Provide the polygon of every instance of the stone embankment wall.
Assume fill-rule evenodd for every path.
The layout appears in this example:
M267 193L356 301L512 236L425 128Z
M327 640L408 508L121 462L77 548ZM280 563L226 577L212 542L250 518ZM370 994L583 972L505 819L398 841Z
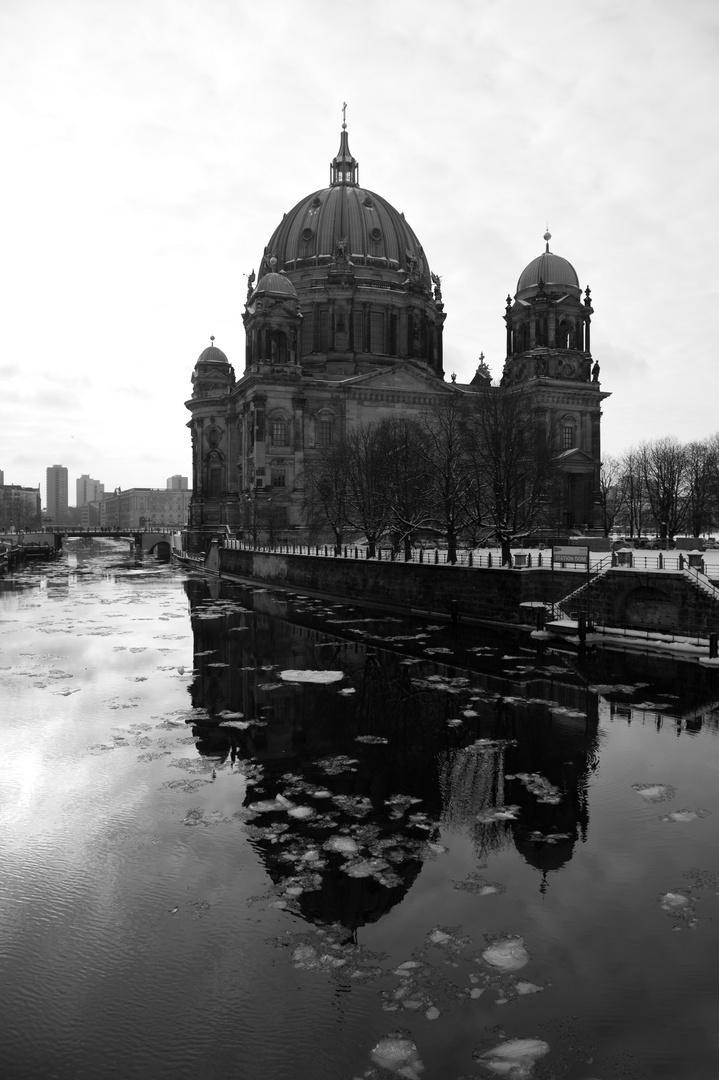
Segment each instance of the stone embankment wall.
M708 584L699 584L687 574L670 570L642 571L618 567L609 571L595 580L582 592L573 597L569 607L575 602L578 610L586 610L586 593L589 593L589 609L592 620L601 625L671 632L689 636L695 635L704 636L719 631L719 598Z
M204 562L208 569L292 588L329 594L360 603L364 601L411 609L451 614L455 603L458 614L488 620L534 624L535 617L531 609L521 608L522 603L533 601L551 602L565 596L580 584L581 578L577 571L555 571L545 568L515 570L441 566L411 563L258 552L219 548L213 543Z

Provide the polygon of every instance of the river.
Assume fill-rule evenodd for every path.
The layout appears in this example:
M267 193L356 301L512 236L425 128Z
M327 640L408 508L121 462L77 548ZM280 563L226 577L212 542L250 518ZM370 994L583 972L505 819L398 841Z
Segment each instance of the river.
M719 713L716 671L683 660L538 644L520 632L439 625L238 583L219 583L149 560L138 563L123 545L108 540L69 544L59 560L0 580L0 1074L4 1080L196 1080L453 1080L498 1076L521 1080L715 1080L719 1072L719 978Z

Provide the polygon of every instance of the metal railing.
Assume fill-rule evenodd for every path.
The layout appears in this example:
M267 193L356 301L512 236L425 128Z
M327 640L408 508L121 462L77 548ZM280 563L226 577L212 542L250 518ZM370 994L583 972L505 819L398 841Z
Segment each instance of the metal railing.
M222 542L225 549L321 557L404 563L481 568L502 568L501 548L461 549L457 551L455 563L450 561L448 551L443 548L433 547L411 548L410 558L406 558L404 551L378 545L371 557L368 545L342 545L338 554L333 544L281 543L255 543L230 537ZM520 570L541 567L549 570L552 565L552 549L540 550L512 549L513 569ZM605 553L590 553L590 566L592 570L598 568L609 556ZM573 572L586 574L586 566L570 567Z

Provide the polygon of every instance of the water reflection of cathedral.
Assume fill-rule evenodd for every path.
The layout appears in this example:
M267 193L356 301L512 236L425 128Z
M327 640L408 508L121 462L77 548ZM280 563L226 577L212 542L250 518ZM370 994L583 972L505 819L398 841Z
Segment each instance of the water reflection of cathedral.
M338 604L336 614L320 601L224 584L211 596L206 581L187 582L195 644L195 672L191 702L206 718L192 724L199 752L243 770L247 779L246 827L279 896L304 917L316 923L338 922L352 930L379 917L403 899L438 839L440 826L471 831L479 858L513 844L529 864L545 874L564 865L588 827L587 782L597 757L597 696L570 666L549 668L541 658L510 674L477 660L475 671L423 662L339 636L351 620ZM341 686L291 685L279 678L282 669L339 670L346 676ZM329 837L345 837L349 854L325 850ZM278 799L287 801L287 812L279 814Z

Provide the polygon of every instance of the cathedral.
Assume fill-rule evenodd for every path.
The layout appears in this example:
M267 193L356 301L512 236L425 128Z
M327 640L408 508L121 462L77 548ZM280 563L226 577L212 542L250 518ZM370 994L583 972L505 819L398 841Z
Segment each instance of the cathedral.
M282 219L265 248L257 275L250 273L243 319L245 330L244 370L238 377L224 352L212 344L201 353L194 368L190 401L193 479L188 531L198 539L227 525L236 535L248 535L261 516L263 531L303 538L303 472L306 461L354 426L392 416L420 414L449 394L471 394L492 381L483 358L470 385L444 381L443 356L444 309L440 278L431 272L422 246L406 218L381 196L359 185L359 164L350 152L347 129L343 122L339 150L330 164L329 185L301 199ZM600 423L602 394L590 350L590 289L582 293L573 265L549 251L549 232L545 234L546 250L521 272L514 297L508 296L505 313L507 352L501 384L529 391L534 408L560 431L558 451L563 479L558 525L562 528L593 528L600 461Z

